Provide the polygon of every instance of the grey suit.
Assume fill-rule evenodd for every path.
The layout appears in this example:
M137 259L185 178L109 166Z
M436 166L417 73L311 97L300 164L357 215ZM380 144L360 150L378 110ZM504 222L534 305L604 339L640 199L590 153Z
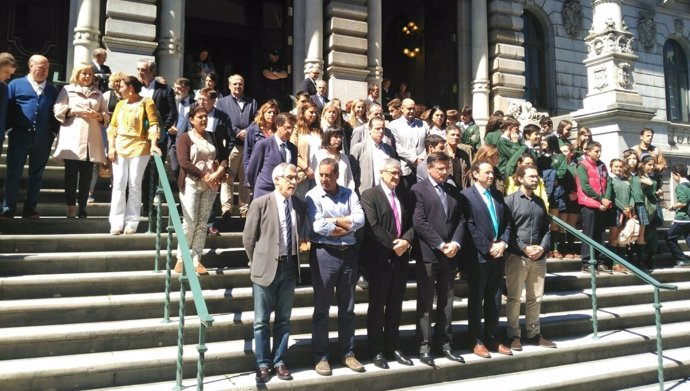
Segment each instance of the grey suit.
M372 145L371 138L367 138L351 148L349 159L352 167L352 171L355 182L356 193L360 194L364 191L377 185L375 178ZM381 143L381 148L385 154L392 158L398 158L394 148L385 143Z

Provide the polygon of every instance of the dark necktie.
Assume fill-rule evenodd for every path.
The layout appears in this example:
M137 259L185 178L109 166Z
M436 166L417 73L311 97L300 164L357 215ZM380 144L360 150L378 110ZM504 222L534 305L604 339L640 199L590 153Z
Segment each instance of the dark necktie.
M286 251L287 259L289 260L291 256L292 246L292 223L290 207L287 198L284 201L285 212L286 230L286 237L287 235L286 244Z
M287 162L286 145L284 142L280 145L280 152L282 159L283 162Z

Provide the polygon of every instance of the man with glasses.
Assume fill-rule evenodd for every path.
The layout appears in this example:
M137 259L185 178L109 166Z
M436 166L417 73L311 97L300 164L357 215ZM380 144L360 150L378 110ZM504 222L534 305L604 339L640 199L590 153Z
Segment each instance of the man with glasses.
M307 92L310 96L317 95L317 81L321 73L319 68L317 64L312 64L308 71L308 75L302 82L300 86L300 91Z
M338 310L338 329L339 351L343 364L355 372L364 372L365 368L354 356L354 335L355 329L354 296L357 277L357 269L358 247L355 232L364 226L365 218L357 194L351 189L337 185L338 171L338 164L333 158L325 158L318 164L320 186L313 187L306 195L308 221L312 229L311 236L310 265L314 290L314 310L312 323L314 352L317 364L315 370L320 375L329 377L332 373L328 358L329 347L328 326L329 311L334 288L336 292Z
M297 170L296 166L286 163L281 163L273 169L272 174L275 190L253 201L249 209L243 233L243 244L249 258L254 302L254 348L257 368L256 379L260 384L270 381L271 371L281 380L291 380L292 376L283 360L288 348L290 329L290 318L293 305L296 283L300 279L299 244L305 241L307 230L305 215L306 209L305 204L299 199L293 196L296 188ZM276 312L273 327L273 349L271 349L269 323L272 312Z
M417 332L421 337L420 362L435 367L432 351L452 361L465 362L462 357L453 353L451 324L454 296L453 284L456 272L458 254L464 233L464 221L460 193L456 187L446 182L451 172L451 158L443 152L433 152L427 158L429 178L416 183L412 188L412 195L415 202L413 217L413 224L416 235L412 256L416 259L416 273L418 285L417 318ZM433 309L434 293L437 297L435 316L435 325L432 336L431 313Z
M415 171L418 164L426 157L425 146L425 139L429 133L429 129L427 123L415 117L415 101L409 98L402 101L402 117L389 123L396 143L396 151L400 158L402 165L402 179L400 184L409 190L416 181Z
M247 168L247 179L250 185L254 190L253 200L275 190L275 188L271 174L274 168L281 163L286 163L297 164L297 147L289 141L291 135L296 121L295 117L291 113L282 112L276 118L276 131L273 136L260 140L254 147Z
M173 88L175 95L175 101L178 114L177 123L168 129L169 136L167 145L169 153L170 163L174 178L178 178L180 170L179 164L176 153L176 137L186 132L189 126L189 110L190 106L193 102L189 95L191 84L190 80L186 78L178 78L174 83Z
M369 137L352 147L349 158L355 183L355 189L359 195L366 190L379 184L381 179L380 175L380 171L386 159L391 158L397 158L395 150L389 145L383 142L385 129L385 121L379 117L373 117L369 122Z
M409 261L409 253L414 236L411 217L412 205L408 194L402 188L398 188L401 173L399 160L387 158L380 171L381 184L362 192L361 202L366 218L366 226L362 253L367 255L367 263L369 278L367 322L367 334L372 361L379 368L388 369L388 359L393 359L403 365L412 365L412 361L403 355L399 341L399 331L402 306L408 273Z

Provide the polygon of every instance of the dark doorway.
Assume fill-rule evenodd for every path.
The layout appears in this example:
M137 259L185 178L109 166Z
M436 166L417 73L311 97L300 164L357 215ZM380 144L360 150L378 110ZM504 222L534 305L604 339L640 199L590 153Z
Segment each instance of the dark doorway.
M14 0L5 0L0 8L0 23L2 30L0 37L0 51L8 51L14 56L18 63L18 68L15 73L15 78L26 74L28 70L28 58L34 54L42 54L50 60L50 68L49 81L63 81L67 79L68 75L66 70L68 25L70 0L34 0L30 1Z
M241 74L245 80L245 94L255 98L261 102L264 96L264 85L262 71L268 59L268 51L276 49L280 52L280 61L287 66L292 63L292 46L288 46L288 37L292 35L292 18L287 11L292 5L292 1L268 0L196 0L186 2L185 35L185 53L184 66L186 75L190 75L194 65L198 60L199 51L203 48L207 49L221 84L221 90L224 95L228 93L227 78L233 74Z
M383 1L383 44L382 42L384 77L392 79L392 89L397 92L401 81L407 81L413 99L428 106L439 105L444 109L458 108L457 96L458 80L457 50L457 3L444 0L430 0L422 2L413 0ZM417 30L407 33L402 29L411 23L417 26ZM419 53L413 57L405 54L406 48L408 53L419 47Z

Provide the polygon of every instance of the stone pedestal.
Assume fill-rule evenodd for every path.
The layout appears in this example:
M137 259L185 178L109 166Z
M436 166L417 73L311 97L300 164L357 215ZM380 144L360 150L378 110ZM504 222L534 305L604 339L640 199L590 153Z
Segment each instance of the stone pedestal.
M100 1L94 0L80 0L78 4L78 10L77 23L74 29L74 41L73 39L74 53L73 62L74 66L84 63L90 63L92 60L92 52L100 46L99 13L100 15ZM66 75L68 80L72 70L67 70Z
M157 5L151 1L117 0L107 0L105 30L103 41L108 51L108 59L107 63L113 71L122 71L131 75L135 75L137 61L142 58L155 59L153 55L158 45L156 41L156 27Z

